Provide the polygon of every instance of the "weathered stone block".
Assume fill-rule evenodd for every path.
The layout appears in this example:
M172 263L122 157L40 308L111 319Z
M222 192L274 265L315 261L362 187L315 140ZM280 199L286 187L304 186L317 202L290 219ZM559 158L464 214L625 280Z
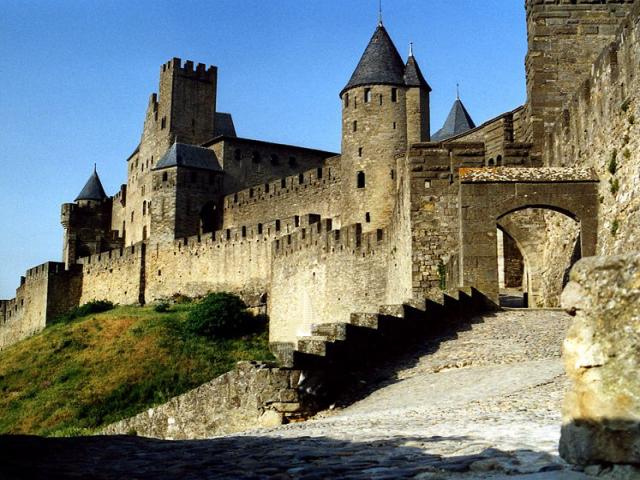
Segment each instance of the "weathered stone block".
M578 262L571 272L571 279L562 296L563 307L576 315L564 345L565 367L574 384L565 399L560 453L567 461L578 464L609 463L640 463L640 332L640 252L621 256L588 258Z

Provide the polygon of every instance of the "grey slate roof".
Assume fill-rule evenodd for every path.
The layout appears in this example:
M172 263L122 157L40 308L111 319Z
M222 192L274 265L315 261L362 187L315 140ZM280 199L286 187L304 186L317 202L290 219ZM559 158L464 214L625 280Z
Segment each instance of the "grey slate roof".
M87 200L103 201L109 197L106 194L95 168L94 170L83 188L79 194L74 201Z
M406 86L411 87L417 87L424 88L431 92L432 90L430 86L424 77L416 60L414 56L410 55L408 59L407 63L405 67L404 78L404 82Z
M341 97L344 92L352 88L365 85L396 85L400 86L404 85L404 76L405 66L401 57L383 25L379 25L373 35L351 78L340 94Z
M207 170L217 171L221 171L220 165L216 157L215 152L206 148L201 147L189 144L174 143L156 165L153 170L158 170L177 166Z
M443 127L430 138L432 142L442 141L460 134L472 129L476 126L474 122L460 99L456 99Z
M230 113L225 113L215 112L215 128L214 137L222 136L235 137L237 136L232 116Z

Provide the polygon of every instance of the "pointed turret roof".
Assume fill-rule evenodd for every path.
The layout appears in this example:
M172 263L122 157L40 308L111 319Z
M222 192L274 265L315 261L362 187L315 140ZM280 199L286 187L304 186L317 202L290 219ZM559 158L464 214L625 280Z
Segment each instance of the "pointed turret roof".
M417 87L424 88L431 92L432 90L430 86L424 77L418 64L415 58L411 52L405 67L404 78L404 82L406 86L411 87Z
M83 188L80 193L76 198L75 201L86 200L91 200L100 201L104 200L108 198L106 194L97 172L95 165L94 170L90 177Z
M432 136L431 140L435 142L445 140L463 133L474 128L476 126L461 100L457 98L442 128Z
M214 151L209 149L194 145L175 142L169 149L152 170L159 170L171 167L184 167L205 170L220 171L221 168Z
M399 53L384 26L380 23L374 33L350 80L340 94L340 96L349 89L360 86L369 85L396 85L400 86L404 85L404 79L405 65Z

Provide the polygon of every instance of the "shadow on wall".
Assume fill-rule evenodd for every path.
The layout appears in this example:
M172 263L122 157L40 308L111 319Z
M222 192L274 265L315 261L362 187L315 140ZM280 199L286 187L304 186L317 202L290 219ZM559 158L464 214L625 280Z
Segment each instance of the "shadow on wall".
M37 437L6 437L0 437L0 449L5 460L0 465L0 478L10 478L14 480L89 479L95 480L120 479L186 480L227 478L231 479L346 478L413 478L417 475L429 472L448 472L453 474L490 469L495 473L518 472L527 467L536 471L557 471L566 468L557 458L546 453L523 450L507 452L496 449L486 449L478 454L454 456L442 456L428 452L440 449L443 442L458 444L472 443L474 439L465 437L398 437L360 442L344 441L323 437L304 436L289 438L244 436L226 437L197 441L166 441L126 436L104 436L48 439Z

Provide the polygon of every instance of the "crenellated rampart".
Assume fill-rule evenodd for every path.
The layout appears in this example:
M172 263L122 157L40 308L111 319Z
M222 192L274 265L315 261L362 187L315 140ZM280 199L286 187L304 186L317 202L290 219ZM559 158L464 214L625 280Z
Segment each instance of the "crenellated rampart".
M337 164L330 164L270 182L245 189L224 197L223 207L224 215L224 228L238 227L244 224L253 224L267 220L290 217L308 212L316 212L325 217L335 217L341 204L339 168Z

